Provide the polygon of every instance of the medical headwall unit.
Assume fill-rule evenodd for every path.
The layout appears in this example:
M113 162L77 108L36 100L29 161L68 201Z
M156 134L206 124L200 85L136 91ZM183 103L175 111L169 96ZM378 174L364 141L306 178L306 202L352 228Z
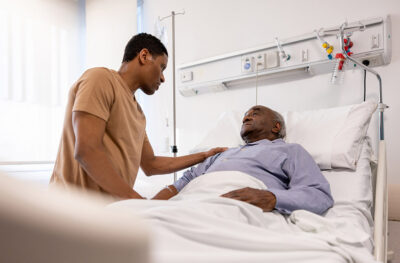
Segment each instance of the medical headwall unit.
M310 33L286 39L276 38L269 43L262 46L239 51L180 65L178 69L177 79L179 92L184 96L191 96L214 91L223 91L230 88L252 86L258 81L274 78L283 80L290 75L307 77L312 75L332 72L335 66L335 59L328 58L329 46L325 50L321 45L321 38L333 47L332 55L341 52L338 34L340 26L326 28L316 28ZM351 49L353 58L359 61L369 61L369 67L383 66L390 63L391 57L391 23L390 16L383 18L374 18L348 23L344 30L345 34L350 34L354 45ZM348 62L346 68L355 67L358 65Z

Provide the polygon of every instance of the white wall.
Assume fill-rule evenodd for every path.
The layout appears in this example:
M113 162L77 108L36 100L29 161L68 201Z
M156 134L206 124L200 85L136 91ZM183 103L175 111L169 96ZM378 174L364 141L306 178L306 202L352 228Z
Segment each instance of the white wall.
M246 1L238 0L145 0L144 5L144 32L153 33L155 20L158 16L168 15L172 10L179 11L185 9L186 15L176 17L176 55L177 65L217 55L261 45L273 41L274 37L286 38L307 33L319 28L339 25L347 19L350 22L373 17L384 17L390 13L393 25L392 35L393 51L391 65L376 68L383 80L384 100L391 107L385 114L389 183L400 183L400 177L397 173L400 169L400 163L396 161L400 153L400 139L395 135L400 133L400 126L396 117L400 112L400 104L397 100L400 94L398 90L400 61L400 52L397 48L400 44L399 30L400 26L400 1L394 0L377 1L341 0L331 2L312 0L294 1L250 0ZM357 103L362 101L363 92L362 75L360 70L346 72L345 83L341 86L332 89L328 84L331 75L320 75L309 79L266 86L259 88L259 103L280 111L320 108ZM216 118L223 112L229 110L244 111L255 104L255 88L248 88L190 97L177 96L177 108L178 146L181 154L187 153L215 123ZM148 122L147 130L155 151L161 154L166 134L171 137L171 127L165 127L165 118L172 116L172 78L171 63L169 63L166 73L166 82L154 96L146 97L144 107ZM377 82L374 76L367 76L368 99L377 99ZM171 35L171 22L168 20L164 22ZM165 183L170 183L171 177L165 177ZM171 40L167 47L171 53Z
M131 37L137 33L137 21L136 14L137 4L136 0L120 0L116 1L110 0L86 0L86 62L87 68L96 67L107 67L113 69L118 70L122 60L125 46Z

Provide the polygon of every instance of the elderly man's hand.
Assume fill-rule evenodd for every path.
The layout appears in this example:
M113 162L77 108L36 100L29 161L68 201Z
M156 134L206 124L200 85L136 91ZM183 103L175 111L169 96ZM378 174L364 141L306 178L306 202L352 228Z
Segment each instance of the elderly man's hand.
M229 148L225 147L215 147L217 148L213 148L208 151L204 152L205 159L218 153L226 151Z
M276 198L274 194L266 190L261 190L248 187L240 189L236 190L235 190L222 195L220 196L242 201L243 201L261 208L264 212L268 212L272 211L275 207L276 203Z

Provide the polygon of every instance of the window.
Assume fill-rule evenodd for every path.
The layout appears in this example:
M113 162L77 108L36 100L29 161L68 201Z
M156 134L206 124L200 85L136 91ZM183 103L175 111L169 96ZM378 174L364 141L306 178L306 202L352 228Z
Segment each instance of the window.
M143 6L144 0L137 0L137 33L142 33L143 31Z
M0 163L50 162L55 160L61 133L65 106L69 89L84 68L84 60L81 53L83 19L80 19L79 6L81 2L73 1L49 0L18 0L16 1L8 1L0 6L0 133Z

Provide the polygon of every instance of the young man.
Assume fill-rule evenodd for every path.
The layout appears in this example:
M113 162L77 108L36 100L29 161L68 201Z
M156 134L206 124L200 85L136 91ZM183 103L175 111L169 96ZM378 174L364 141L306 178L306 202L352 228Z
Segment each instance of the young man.
M158 174L167 174L196 164L215 154L224 150L223 148L216 148L206 152L175 158L155 156L145 131L146 121L140 106L137 102L134 95L138 89L149 95L153 94L165 80L163 73L167 65L168 59L168 52L162 43L152 35L143 33L135 36L128 42L120 69L116 71L105 68L95 68L87 70L73 86L70 90L64 123L63 131L58 154L50 183L63 186L67 188L72 186L108 194L122 199L137 198L143 198L133 188L137 173L140 165L147 176Z
M176 182L159 192L153 199L168 199L175 195L187 184L193 179L206 173L221 171L239 171L255 177L260 180L267 186L269 190L261 190L247 187L229 192L221 196L246 202L259 207L266 213L275 209L284 214L288 214L295 210L302 209L321 214L333 205L329 184L308 152L300 144L285 143L283 139L286 133L284 120L280 114L264 106L254 106L245 113L240 134L247 145L231 149L211 157L196 167L190 169Z

